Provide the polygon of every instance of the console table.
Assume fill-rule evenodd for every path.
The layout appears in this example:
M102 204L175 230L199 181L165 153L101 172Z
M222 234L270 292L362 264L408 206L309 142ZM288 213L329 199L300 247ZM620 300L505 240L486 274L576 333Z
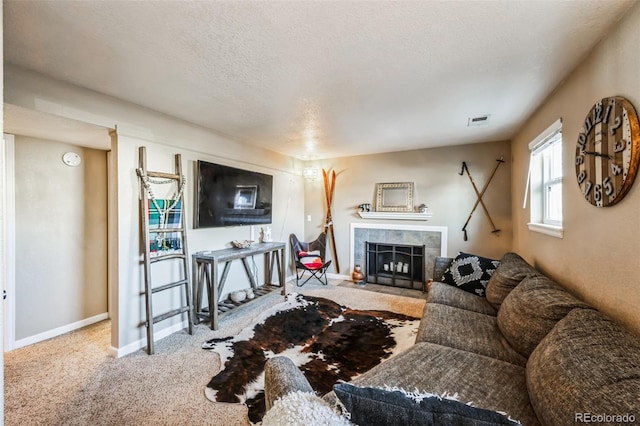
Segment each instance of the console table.
M272 286L272 277L274 270L274 262L277 266L279 287L283 288L281 293L286 296L285 268L285 243L279 242L254 243L251 247L239 249L235 248L198 252L192 255L193 276L193 296L195 313L194 322L198 323L200 319L209 320L211 324L211 329L217 330L218 326L219 306L219 298L222 293L232 260L240 259L249 280L250 285L257 297L270 292L261 292L258 288L256 281L247 262L247 258L256 255L264 254L264 286ZM206 309L202 308L203 291L205 284L207 287L208 301ZM221 262L225 264L220 278L218 278L218 266Z

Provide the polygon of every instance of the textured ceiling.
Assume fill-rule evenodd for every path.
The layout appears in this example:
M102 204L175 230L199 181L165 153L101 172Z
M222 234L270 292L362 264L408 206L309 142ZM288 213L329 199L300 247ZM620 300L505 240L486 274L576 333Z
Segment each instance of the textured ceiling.
M528 116L620 18L635 1L503 1L341 2L87 1L4 1L4 57L6 61L204 126L230 138L302 158L323 158L509 139ZM487 125L468 126L469 117L490 114Z

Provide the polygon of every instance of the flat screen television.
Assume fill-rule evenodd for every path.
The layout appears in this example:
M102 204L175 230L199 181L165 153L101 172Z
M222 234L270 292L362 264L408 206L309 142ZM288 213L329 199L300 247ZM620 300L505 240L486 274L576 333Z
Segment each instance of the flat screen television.
M195 228L220 227L265 224L270 224L272 220L272 195L273 177L270 175L203 161L197 161L197 187Z

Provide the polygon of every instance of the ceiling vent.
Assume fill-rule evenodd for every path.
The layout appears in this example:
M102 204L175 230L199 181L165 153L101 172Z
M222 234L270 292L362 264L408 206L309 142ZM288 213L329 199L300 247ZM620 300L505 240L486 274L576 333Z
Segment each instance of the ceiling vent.
M469 117L468 120L468 127L475 126L479 126L487 124L489 121L490 114L486 114L488 115L484 115L475 117Z

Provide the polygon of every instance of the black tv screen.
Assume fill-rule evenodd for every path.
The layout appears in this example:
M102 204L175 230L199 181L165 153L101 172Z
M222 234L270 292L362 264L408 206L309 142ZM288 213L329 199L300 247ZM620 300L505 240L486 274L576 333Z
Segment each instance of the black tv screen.
M197 188L195 228L236 226L243 225L268 224L272 223L272 192L273 176L265 174L202 161L197 161Z

